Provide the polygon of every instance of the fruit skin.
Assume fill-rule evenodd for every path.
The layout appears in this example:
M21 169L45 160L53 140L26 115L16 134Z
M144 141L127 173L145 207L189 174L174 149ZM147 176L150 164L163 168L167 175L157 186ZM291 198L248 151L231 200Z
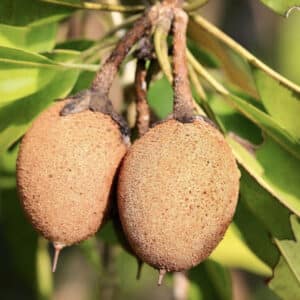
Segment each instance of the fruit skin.
M240 173L230 149L222 135L212 126L204 120L197 120L192 123L184 124L174 120L169 120L150 129L143 137L134 143L127 153L120 168L118 191L118 203L120 218L124 231L133 250L144 261L158 269L169 271L177 271L186 270L198 264L207 257L221 240L232 219L236 206L238 197Z
M37 118L22 140L17 161L17 184L21 202L26 213L35 229L39 231L43 236L55 244L64 246L79 242L94 234L102 223L109 205L109 193L115 173L126 151L126 147L118 126L109 116L98 112L86 111L61 117L59 113L66 103L66 100L55 104Z

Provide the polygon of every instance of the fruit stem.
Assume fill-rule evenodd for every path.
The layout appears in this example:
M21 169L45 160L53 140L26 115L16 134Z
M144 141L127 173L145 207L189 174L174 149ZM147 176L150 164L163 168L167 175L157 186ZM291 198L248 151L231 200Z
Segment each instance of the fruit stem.
M137 60L137 64L135 78L135 84L136 100L137 118L137 122L138 132L140 137L142 136L148 131L150 122L150 110L147 101L147 91L146 74L147 76L146 67L146 63L145 59L141 58Z
M193 99L190 87L189 80L187 64L186 49L186 32L187 28L188 18L187 14L180 8L174 8L173 37L174 35L173 46L173 73L174 103L173 114L175 119L181 121L185 121L190 119L193 115Z
M159 272L158 284L157 282L158 286L161 286L163 279L166 273L166 270L164 269L160 269Z
M53 244L54 248L54 257L52 267L52 272L54 273L56 270L57 265L58 261L59 255L61 251L64 247L64 245L59 243L54 242Z
M101 69L97 74L92 84L92 90L97 91L106 96L108 95L111 86L121 64L135 43L144 35L146 31L150 29L153 25L158 16L158 6L153 6L145 12L146 13L136 21L133 26L124 36L118 43L106 61Z

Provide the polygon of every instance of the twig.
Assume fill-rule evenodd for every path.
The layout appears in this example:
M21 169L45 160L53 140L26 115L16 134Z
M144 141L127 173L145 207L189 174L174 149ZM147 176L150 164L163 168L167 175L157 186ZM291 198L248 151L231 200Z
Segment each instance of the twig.
M110 30L105 33L105 34L100 40L96 41L94 45L85 50L81 52L80 57L82 59L84 59L92 55L96 52L104 48L111 47L109 46L115 45L118 40L116 37L111 37L120 30L125 28L134 23L137 19L141 17L140 13L139 15L134 15L127 18L123 23L118 25L114 27Z
M174 36L173 45L173 73L174 81L173 79L174 97L174 107L173 112L174 118L178 120L183 121L190 119L193 115L193 99L189 83L187 63L186 50L186 33L188 20L188 16L183 10L179 8L175 8L174 11L173 36Z
M147 76L146 68L146 64L145 59L141 58L137 61L136 73L135 78L136 103L137 115L137 122L138 132L140 137L142 136L148 131L150 122L150 110L147 101L147 91L146 74Z
M234 51L243 57L251 64L261 69L271 77L278 81L282 84L300 94L300 87L294 83L290 81L275 71L258 59L247 50L232 39L223 32L202 17L198 15L191 14L194 21L206 31L217 38L217 39L221 41Z
M115 112L111 101L109 98L109 92L121 64L124 60L131 49L135 44L155 23L157 21L159 5L155 5L145 12L143 16L138 19L131 28L118 43L100 70L95 77L90 88L75 95L68 98L68 102L60 112L61 116L77 113L88 109L97 112L107 114L118 124L126 144L129 144L129 129L126 122L122 116Z
M145 33L149 28L151 28L157 17L157 7L155 6L150 9L141 17L135 22L133 28L129 30L119 42L101 69L96 76L92 84L92 90L97 91L101 91L102 93L107 95L114 79L118 71L120 65L132 47Z
M141 5L136 5L126 6L113 4L105 3L95 3L91 2L83 1L82 2L77 4L77 3L66 2L59 0L40 0L40 1L64 6L82 9L95 10L107 11L112 12L126 12L133 13L140 12L145 10L145 6Z

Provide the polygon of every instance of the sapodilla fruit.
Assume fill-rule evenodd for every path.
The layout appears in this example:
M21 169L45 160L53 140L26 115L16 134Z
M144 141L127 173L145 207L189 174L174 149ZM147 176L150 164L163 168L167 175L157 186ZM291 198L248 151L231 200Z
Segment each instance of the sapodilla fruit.
M134 143L125 156L120 171L118 185L118 205L121 222L126 236L134 252L145 262L160 270L159 285L165 272L186 270L198 264L206 258L221 240L232 219L238 199L240 173L232 153L223 136L211 125L203 119L198 119L191 123L184 123L174 120L166 121L149 130L145 135Z
M66 103L66 100L55 104L37 118L22 140L17 161L17 185L22 205L34 228L55 245L56 253L53 267L55 271L59 250L65 246L74 244L86 239L97 231L104 219L109 205L109 198L110 190L115 173L126 151L126 147L118 126L109 116L98 112L86 111L61 117L60 112Z

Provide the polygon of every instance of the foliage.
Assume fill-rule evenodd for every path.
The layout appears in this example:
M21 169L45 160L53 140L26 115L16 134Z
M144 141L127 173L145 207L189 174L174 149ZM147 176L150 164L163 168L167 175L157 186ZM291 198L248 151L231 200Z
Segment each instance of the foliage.
M259 63L254 62L245 51L209 31L194 14L189 25L189 48L196 61L196 81L192 81L197 103L209 116L213 116L224 133L240 166L241 176L240 200L235 218L224 239L209 259L189 272L190 284L189 299L232 299L231 281L228 267L239 268L267 278L270 289L282 299L293 300L300 296L300 227L298 218L300 214L300 87L283 81ZM93 43L87 40L57 44L56 37L60 22L76 11L77 7L69 7L36 0L1 0L0 5L0 204L1 241L4 246L1 251L13 264L4 263L2 269L8 274L0 287L9 286L0 295L18 299L18 288L31 299L35 297L47 299L51 293L52 285L49 264L49 255L44 241L38 238L24 218L17 200L15 177L15 164L19 140L39 113L52 104L54 100L63 98L88 86L98 68L96 59L89 55L107 43L107 38ZM172 109L172 88L165 76L153 76L148 92L149 104L157 119L166 118ZM119 240L112 225L108 223L101 234L81 245L82 252L94 267L100 268L101 262L95 250L99 241L115 246ZM260 0L267 6L283 16L292 6L300 6L300 0ZM132 257L119 251L117 256L120 265L120 257L131 262ZM10 276L16 276L22 284L16 289ZM197 84L204 87L206 100L197 88ZM201 72L202 63L208 71L208 74ZM212 75L219 79L217 83L210 79ZM119 274L125 281L127 276ZM75 4L81 1L68 1Z

